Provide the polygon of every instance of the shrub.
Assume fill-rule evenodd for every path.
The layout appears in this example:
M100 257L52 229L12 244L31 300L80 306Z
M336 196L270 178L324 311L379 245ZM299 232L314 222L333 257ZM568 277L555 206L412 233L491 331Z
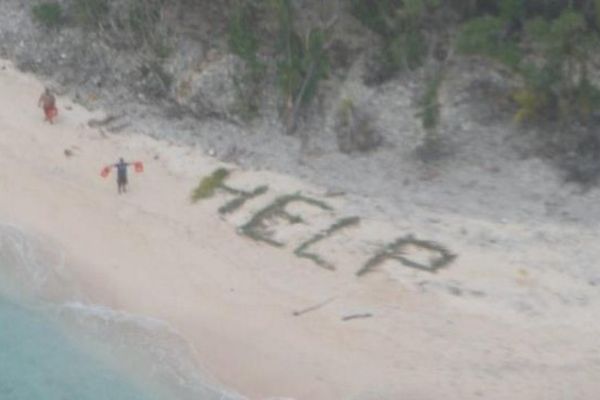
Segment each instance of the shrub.
M373 126L372 115L365 111L357 108L352 100L344 99L340 106L336 118L336 126L337 142L339 150L345 153L360 152L364 152L372 150L378 147L382 142L382 137Z
M425 36L419 31L409 31L399 35L388 44L385 50L386 55L389 59L390 65L396 71L405 69L414 70L422 66L425 60L427 53L427 45Z
M438 127L440 119L440 114L441 106L439 102L439 91L443 81L443 71L435 71L431 75L426 84L425 90L419 102L419 111L416 115L421 119L421 123L425 133L422 144L416 148L416 155L424 162L434 162L449 154L447 145L439 134Z
M262 70L263 66L259 61L257 55L259 44L255 29L255 24L253 16L255 11L249 3L238 3L229 22L228 31L228 43L230 51L238 56L245 61L250 69L257 74Z
M504 19L508 21L515 20L522 20L525 16L526 11L526 7L525 0L501 0L499 6L500 16Z
M305 105L311 102L317 92L319 82L327 76L329 72L329 60L328 55L324 47L325 41L325 34L320 28L314 28L309 31L304 43L305 48L301 64L304 80L297 93L297 97L300 102Z
M514 117L516 122L521 123L538 117L542 112L542 111L547 109L550 101L547 94L531 88L524 88L517 91L513 94L513 100L518 104L518 110Z
M60 26L63 22L63 11L61 5L57 2L45 2L32 6L32 13L35 20L44 26L48 28L55 28Z
M356 18L366 27L384 37L391 37L395 32L395 28L393 18L396 8L400 7L402 3L401 1L387 0L351 0L351 13Z
M293 24L293 10L290 0L279 0L275 2L279 21L279 27L277 48L277 52L279 56L277 67L279 85L282 92L288 103L293 103L300 89L305 71L305 63L303 62L305 55L305 47L302 39L295 30Z
M536 63L539 65L525 64L520 69L526 81L524 88L513 97L520 108L515 117L519 121L542 119L558 119L564 123L575 121L585 122L600 104L599 89L590 82L587 71L591 56L598 47L596 34L588 30L584 17L579 13L567 8L560 16L553 20L538 18L528 21L525 27L526 36L543 57Z
M114 17L117 21L111 25L125 28L132 39L132 45L138 48L142 48L149 51L160 59L165 59L171 54L172 49L169 45L166 35L160 30L161 16L161 8L163 4L161 0L146 0L142 1L136 0L129 0L127 13L123 16Z
M317 92L320 81L326 77L329 71L329 60L325 42L326 32L320 27L311 27L303 38L297 33L294 27L294 10L290 0L277 0L274 2L279 22L277 53L278 60L277 65L278 83L286 102L287 124L286 130L288 134L294 133L300 110L311 102Z
M588 79L582 79L574 91L574 99L573 104L576 113L575 117L582 121L587 122L594 112L600 105L600 89L592 84Z
M73 0L73 16L76 22L81 25L88 28L97 28L105 17L108 15L109 9L109 5L108 0Z
M477 54L486 56L501 62L506 65L516 69L522 57L518 44L504 35L505 25L505 21L499 17L485 16L483 17L475 18L465 23L462 27L457 40L457 46L460 51L466 54Z
M439 72L431 79L427 83L425 92L419 103L420 109L418 116L421 118L423 127L428 133L436 129L439 121L440 111L440 105L438 99L439 89L442 82L442 76Z
M259 106L261 87L266 68L264 64L258 59L258 52L260 44L257 34L256 21L259 10L257 3L240 0L234 6L228 24L228 42L229 50L243 60L245 65L235 69L233 76L233 80L236 91L236 106L238 115L244 120L250 120L259 114Z
M159 5L150 1L143 2L135 1L130 4L127 16L128 27L135 36L137 41L141 42L146 38L152 35L155 30L156 25L160 19L160 10Z
M398 72L404 70L414 70L422 66L426 60L428 52L428 39L424 32L430 29L431 24L427 20L435 20L435 11L443 5L440 0L405 0L401 1L389 0L351 0L351 12L364 26L381 36L382 40L382 45L365 79L366 84L380 84L391 78Z

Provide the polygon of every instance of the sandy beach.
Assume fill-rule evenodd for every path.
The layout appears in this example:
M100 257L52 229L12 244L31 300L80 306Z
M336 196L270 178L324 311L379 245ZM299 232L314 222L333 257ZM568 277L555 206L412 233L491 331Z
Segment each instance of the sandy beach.
M302 400L501 399L595 399L600 391L600 323L596 320L600 306L598 264L600 253L598 229L559 223L520 224L512 221L493 221L456 214L435 214L435 210L422 210L423 215L432 214L431 224L415 226L415 219L355 214L342 196L327 196L327 190L293 178L265 171L240 170L205 155L205 151L130 133L110 134L88 127L88 121L105 117L101 112L89 112L67 98L58 98L60 114L55 125L44 122L36 102L44 85L34 77L17 72L8 60L0 63L0 155L0 220L51 240L63 249L66 259L63 272L73 280L88 302L166 321L193 345L198 363L218 382L252 399L283 398ZM435 274L390 259L363 276L356 273L387 243L409 234L442 245L458 257ZM303 224L292 224L280 220L267 229L285 245L279 248L244 236L239 228L278 197L298 193L332 206L329 211L301 202L287 208L302 217ZM268 192L245 203L240 209L223 217L217 209L233 197L220 192L213 198L191 204L189 195L202 178L222 166L233 169L229 184L247 191L268 184ZM344 217L361 217L360 224L340 231L311 248L336 268L332 271L293 254L296 246ZM131 173L129 193L118 196L114 172L105 180L98 175L103 166L121 158L144 161L145 173ZM407 256L429 263L431 255L412 249Z

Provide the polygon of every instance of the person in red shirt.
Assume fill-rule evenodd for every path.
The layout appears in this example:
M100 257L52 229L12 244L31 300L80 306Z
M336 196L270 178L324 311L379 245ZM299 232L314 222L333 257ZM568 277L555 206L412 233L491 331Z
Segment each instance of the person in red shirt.
M40 97L38 103L38 107L42 107L44 111L45 116L45 120L53 124L54 120L58 113L56 106L56 101L55 97L51 92L49 88L46 88L44 92Z

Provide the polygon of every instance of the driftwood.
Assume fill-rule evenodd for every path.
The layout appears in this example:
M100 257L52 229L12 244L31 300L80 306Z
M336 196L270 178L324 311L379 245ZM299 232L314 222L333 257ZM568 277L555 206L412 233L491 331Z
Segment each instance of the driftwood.
M294 316L300 316L309 312L311 312L321 308L325 306L335 300L335 297L326 300L322 302L317 304L301 310L295 311L291 314Z
M374 316L370 313L364 313L362 314L355 314L349 315L342 317L342 321L347 321L355 319L361 319L370 318Z

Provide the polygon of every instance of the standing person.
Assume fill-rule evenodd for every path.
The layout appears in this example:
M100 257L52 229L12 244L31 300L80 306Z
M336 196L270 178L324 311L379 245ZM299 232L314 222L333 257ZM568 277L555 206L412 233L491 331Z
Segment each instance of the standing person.
M104 178L108 177L113 167L117 169L117 179L118 193L121 194L127 192L128 176L128 167L133 165L136 173L142 173L144 170L144 166L141 161L129 162L125 162L123 158L120 158L118 163L114 164L110 164L103 167L99 175Z
M117 170L117 177L118 193L120 194L126 192L128 182L127 173L127 169L131 164L125 162L123 158L120 158L118 163L113 165Z
M56 106L56 101L55 97L51 92L49 88L45 88L45 90L40 97L38 101L38 107L43 107L44 112L45 116L45 120L53 124L54 120L58 113Z

